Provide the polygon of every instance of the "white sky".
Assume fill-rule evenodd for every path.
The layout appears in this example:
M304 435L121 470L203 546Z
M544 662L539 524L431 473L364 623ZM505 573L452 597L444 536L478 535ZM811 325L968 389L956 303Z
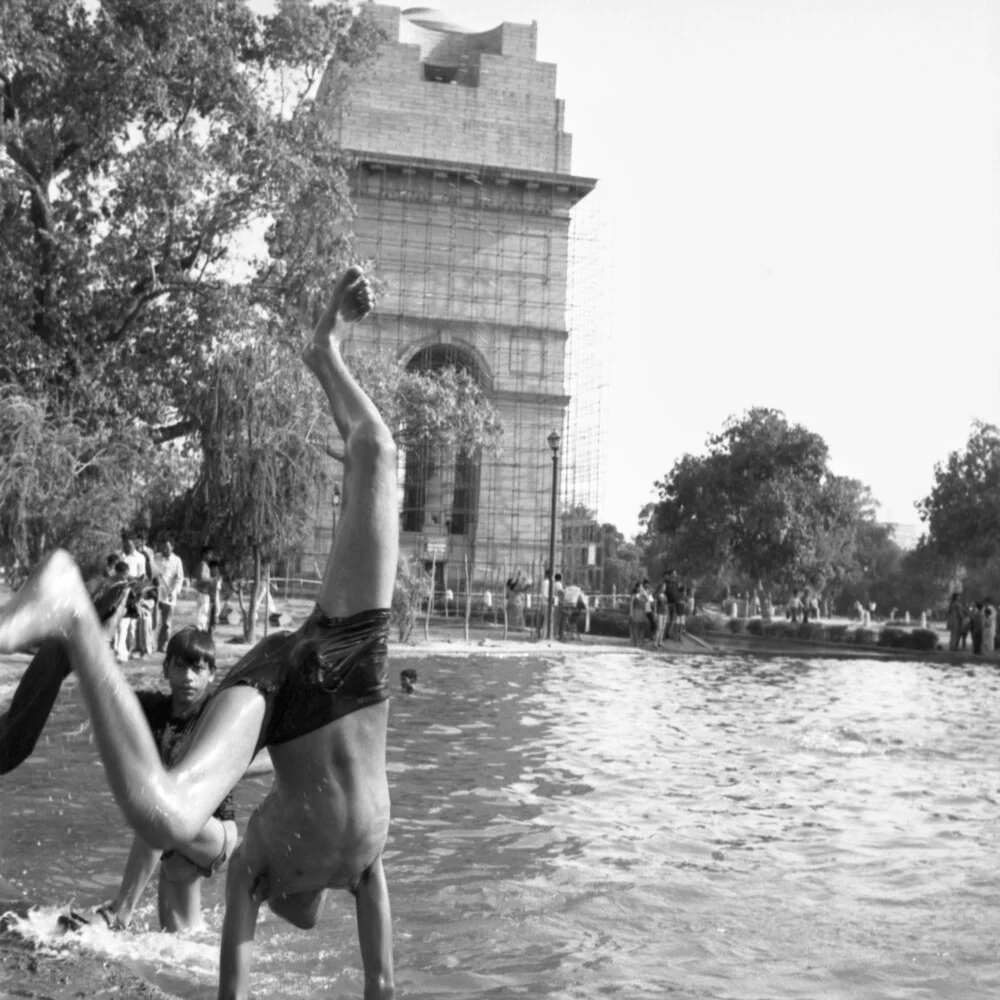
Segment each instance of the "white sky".
M986 0L617 0L455 0L432 5L475 30L506 20L539 24L539 58L558 64L558 95L565 99L567 128L574 136L573 173L598 177L601 209L610 222L607 252L615 282L606 503L600 515L631 535L653 485L685 451L698 452L727 416L754 405L772 406L826 438L835 470L870 484L888 521L917 522L912 504L930 491L934 463L965 444L973 418L1000 423L1000 4Z

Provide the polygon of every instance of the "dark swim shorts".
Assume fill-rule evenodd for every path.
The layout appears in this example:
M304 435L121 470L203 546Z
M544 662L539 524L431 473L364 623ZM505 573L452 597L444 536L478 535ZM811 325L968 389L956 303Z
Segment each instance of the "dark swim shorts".
M255 752L266 746L284 743L305 735L355 711L389 699L388 660L389 609L367 610L345 618L328 617L317 606L296 632L281 631L263 639L230 670L217 689L216 694L232 686L249 685L261 692L266 702L265 714Z

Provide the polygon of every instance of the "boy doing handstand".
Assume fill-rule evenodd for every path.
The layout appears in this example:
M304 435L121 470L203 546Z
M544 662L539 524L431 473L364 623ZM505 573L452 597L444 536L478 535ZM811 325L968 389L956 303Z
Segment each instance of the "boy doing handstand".
M222 824L209 819L261 747L269 747L276 777L271 791L249 820L245 839L229 863L218 994L224 1000L248 996L250 959L259 906L265 901L274 912L302 929L316 925L328 888L344 888L354 895L367 1000L393 996L390 907L381 858L390 819L385 760L389 688L386 663L389 611L397 564L398 524L395 445L378 411L347 370L339 349L341 322L361 319L372 306L371 289L359 270L352 268L341 278L304 354L325 393L345 448L342 514L314 611L296 632L269 635L234 666L208 703L182 755L170 769L163 766L138 699L111 656L74 561L63 551L48 555L0 614L0 652L14 651L58 635L68 648L113 793L135 831L152 848L177 851L206 868L225 856L227 841Z

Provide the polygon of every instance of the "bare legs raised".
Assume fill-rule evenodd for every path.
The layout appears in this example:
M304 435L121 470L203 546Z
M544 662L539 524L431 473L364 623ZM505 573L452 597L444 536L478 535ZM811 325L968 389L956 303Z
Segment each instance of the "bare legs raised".
M224 834L221 822L209 822L213 810L239 779L252 758L264 710L263 698L251 689L241 688L226 692L207 709L189 752L172 772L164 768L140 704L114 659L75 562L61 550L47 556L0 614L0 653L14 651L52 637L63 640L80 683L80 690L92 722L97 744L114 794L130 825L151 848L182 848L189 857L209 862L223 850Z
M337 429L345 443L343 503L342 514L317 603L326 614L341 618L366 609L390 607L396 572L398 548L398 515L396 491L396 450L391 434L377 409L347 369L340 352L343 320L352 321L362 318L372 306L372 291L358 268L351 268L342 276L304 354L304 360L316 376L327 397Z

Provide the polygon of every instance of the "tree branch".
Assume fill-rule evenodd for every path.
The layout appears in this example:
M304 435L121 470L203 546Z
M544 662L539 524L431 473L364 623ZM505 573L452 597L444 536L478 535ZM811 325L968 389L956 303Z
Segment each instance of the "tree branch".
M185 419L172 424L153 428L151 433L154 443L158 445L186 436L192 433L198 428L198 424L192 419Z

